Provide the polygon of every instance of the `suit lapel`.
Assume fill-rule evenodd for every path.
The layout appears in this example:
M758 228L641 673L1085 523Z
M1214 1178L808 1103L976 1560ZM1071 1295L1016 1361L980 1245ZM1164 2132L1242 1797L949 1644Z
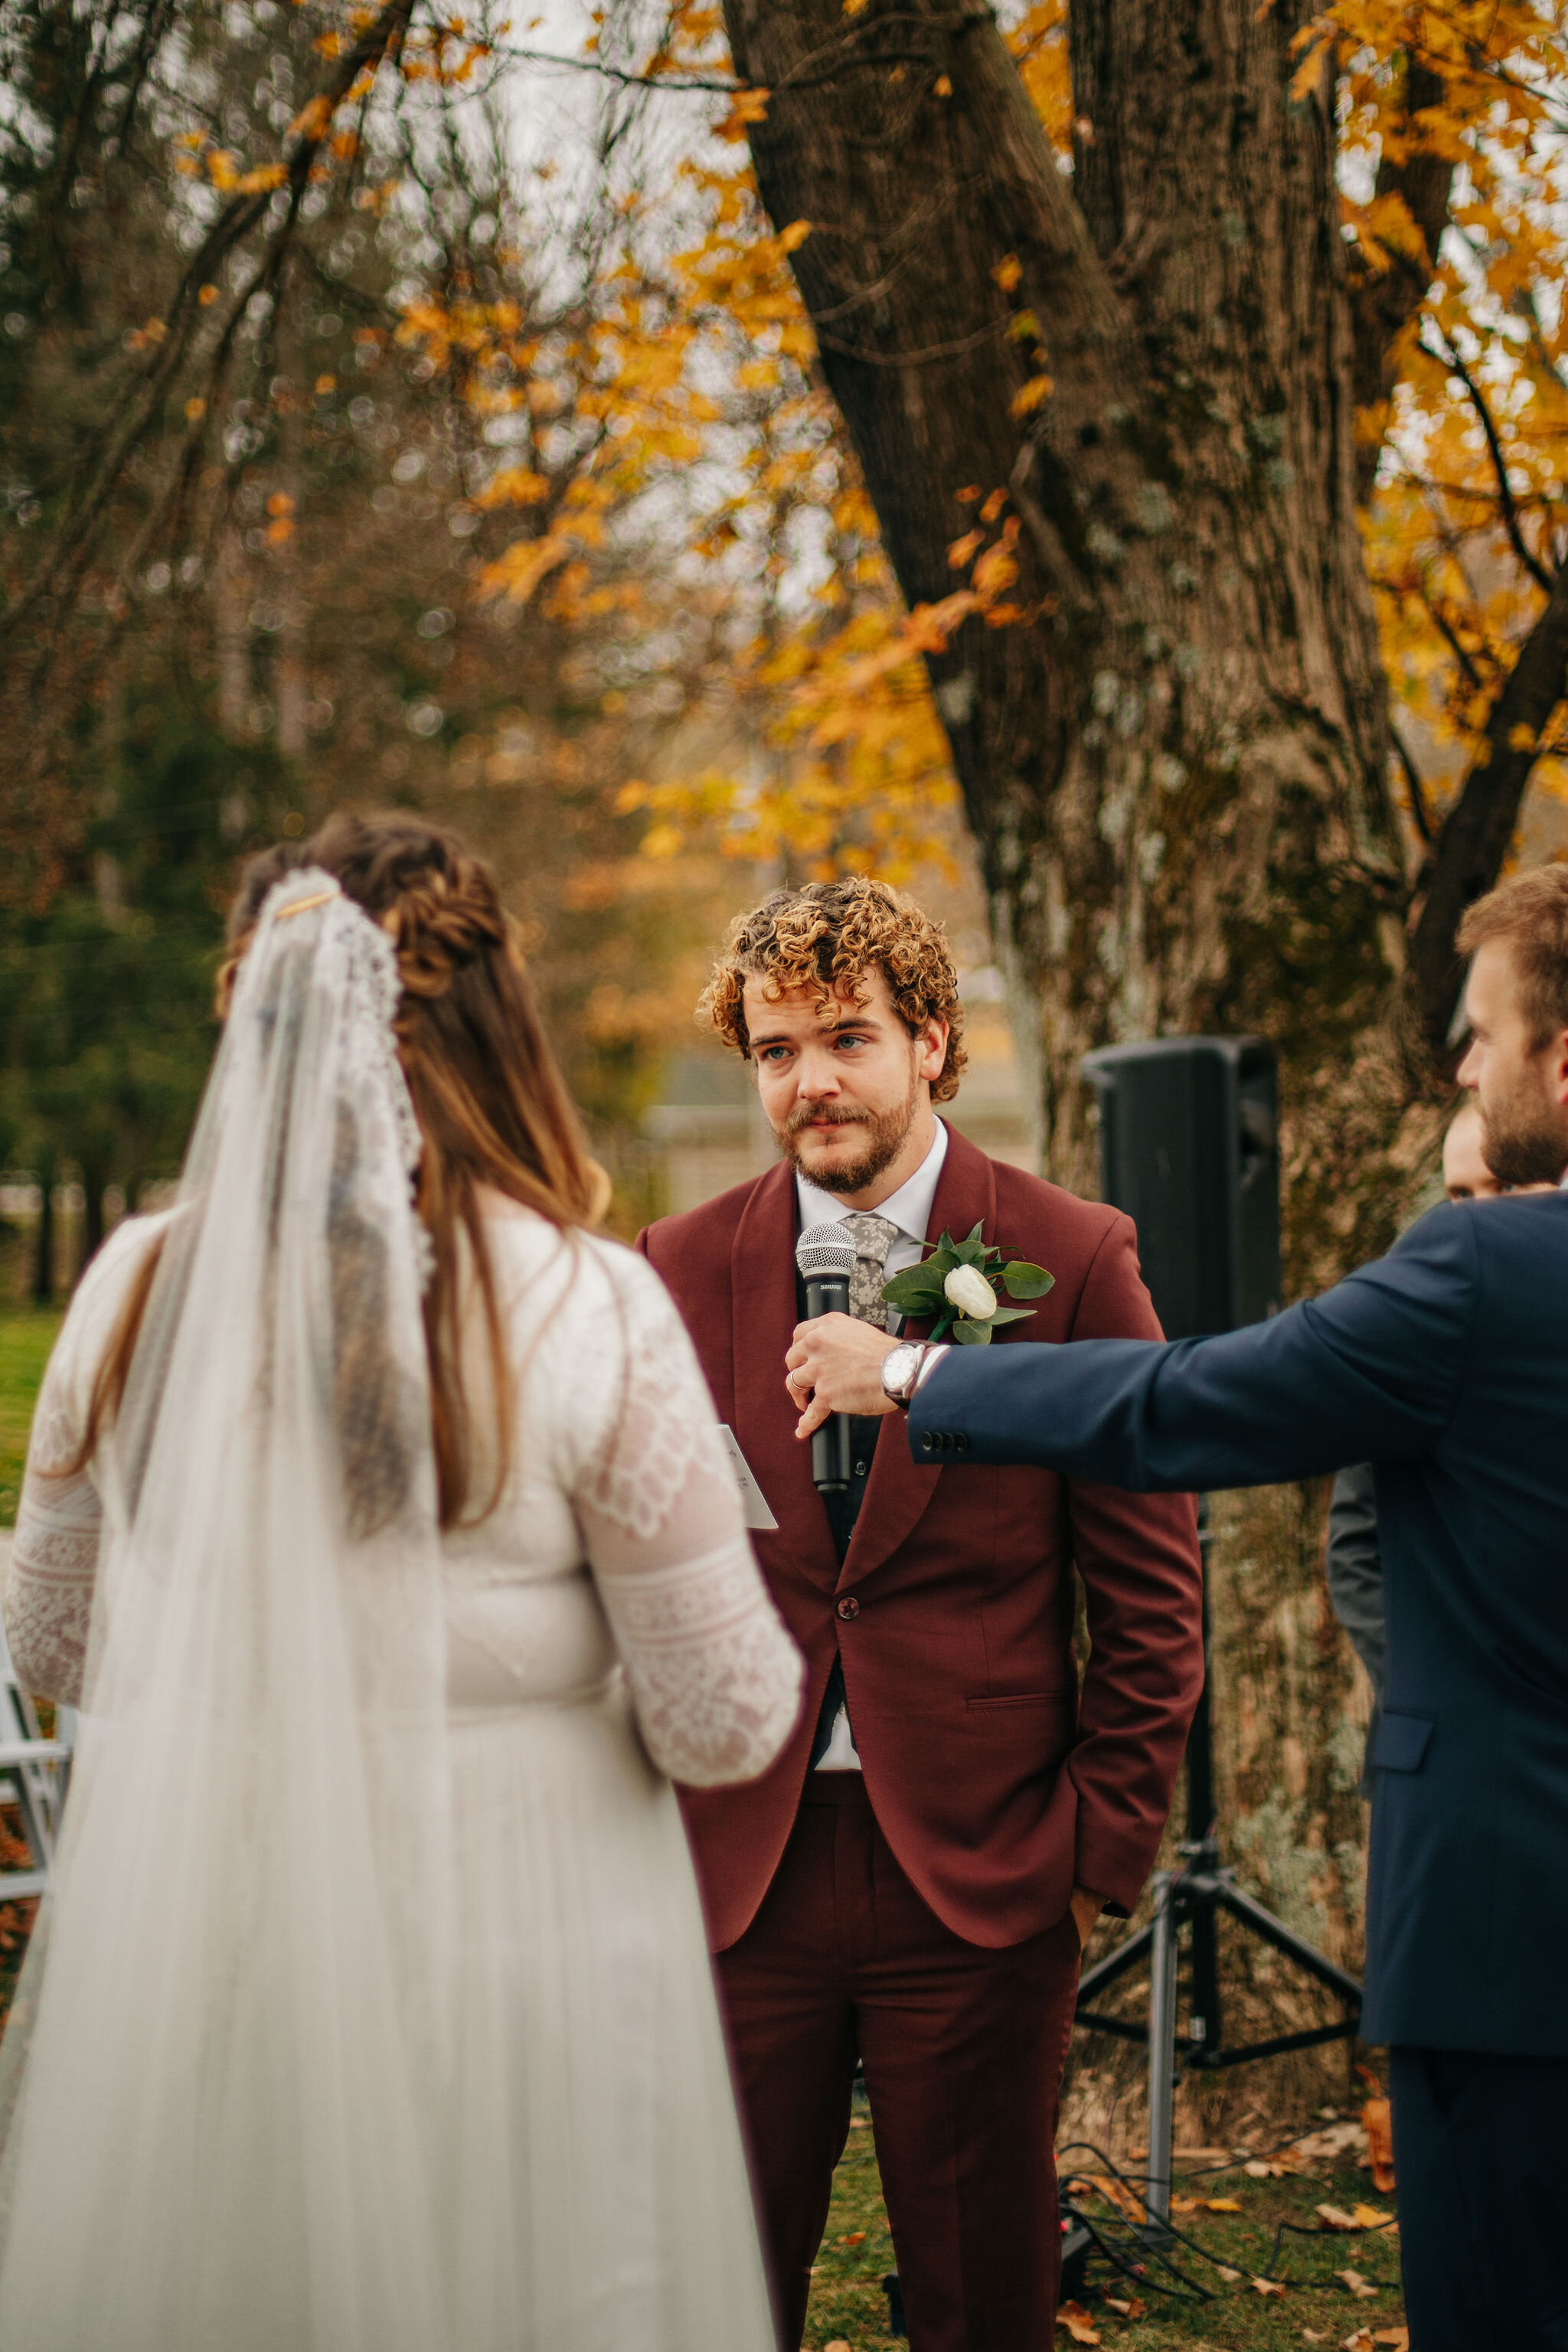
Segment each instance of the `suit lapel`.
M795 1253L797 1227L796 1192L792 1171L781 1163L758 1181L736 1227L731 1257L735 1433L749 1466L779 1524L777 1531L754 1536L760 1558L795 1564L831 1591L838 1575L835 1549L825 1510L812 1481L810 1448L795 1438L795 1415L784 1387L784 1360L798 1318Z
M899 1412L883 1419L866 1491L839 1581L855 1582L886 1560L910 1535L933 1496L941 1470L917 1464L910 1457L904 1415ZM994 1175L990 1160L950 1126L948 1146L925 1238L929 1246L948 1230L957 1241L963 1239L979 1221L987 1242L996 1242ZM911 1322L909 1336L922 1337L928 1325Z

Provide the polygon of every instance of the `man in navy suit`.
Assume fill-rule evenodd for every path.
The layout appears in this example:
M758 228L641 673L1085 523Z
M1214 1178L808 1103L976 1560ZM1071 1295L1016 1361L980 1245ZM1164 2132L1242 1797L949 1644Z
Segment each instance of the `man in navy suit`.
M802 1326L786 1363L805 1435L828 1412L907 1409L912 1454L953 1465L1030 1463L1139 1491L1242 1486L1310 1476L1372 1456L1388 1607L1385 1704L1375 1746L1363 2035L1390 2046L1404 2264L1413 2352L1568 2352L1568 1195L1552 1192L1435 1208L1378 1262L1271 1321L1219 1338L1171 1344L1123 1340L912 1351L838 1318ZM1505 1184L1563 1186L1568 1162L1568 867L1555 866L1513 877L1470 909L1460 930L1470 1043L1458 1076L1480 1104L1488 1164Z

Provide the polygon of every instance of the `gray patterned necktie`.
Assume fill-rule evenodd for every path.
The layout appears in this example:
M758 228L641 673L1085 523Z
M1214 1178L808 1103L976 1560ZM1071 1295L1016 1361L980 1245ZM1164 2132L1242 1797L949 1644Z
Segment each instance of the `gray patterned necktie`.
M839 1219L854 1241L857 1255L850 1280L850 1313L855 1317L886 1331L889 1309L881 1297L887 1257L900 1230L891 1220L868 1213L853 1213Z

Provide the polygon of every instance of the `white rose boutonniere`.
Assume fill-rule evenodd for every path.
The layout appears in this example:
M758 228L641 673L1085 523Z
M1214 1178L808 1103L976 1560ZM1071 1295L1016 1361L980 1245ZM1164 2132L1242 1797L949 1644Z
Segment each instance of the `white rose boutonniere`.
M994 1319L998 1304L996 1295L982 1273L969 1264L961 1263L951 1269L944 1277L942 1287L945 1297L958 1315L978 1322Z
M1000 1304L1001 1293L1014 1300L1042 1297L1054 1285L1054 1276L1045 1269L984 1243L979 1223L964 1242L955 1244L946 1232L927 1259L892 1277L882 1288L882 1299L907 1316L933 1318L931 1339L939 1341L949 1337L958 1344L989 1345L995 1327L1029 1317L1032 1308Z

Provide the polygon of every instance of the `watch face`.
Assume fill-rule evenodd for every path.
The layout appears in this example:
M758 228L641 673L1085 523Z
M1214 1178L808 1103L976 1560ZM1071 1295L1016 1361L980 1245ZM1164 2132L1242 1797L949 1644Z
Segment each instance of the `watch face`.
M901 1395L917 1368L919 1358L915 1343L904 1343L894 1349L884 1361L882 1377L884 1389L888 1394L894 1396Z

